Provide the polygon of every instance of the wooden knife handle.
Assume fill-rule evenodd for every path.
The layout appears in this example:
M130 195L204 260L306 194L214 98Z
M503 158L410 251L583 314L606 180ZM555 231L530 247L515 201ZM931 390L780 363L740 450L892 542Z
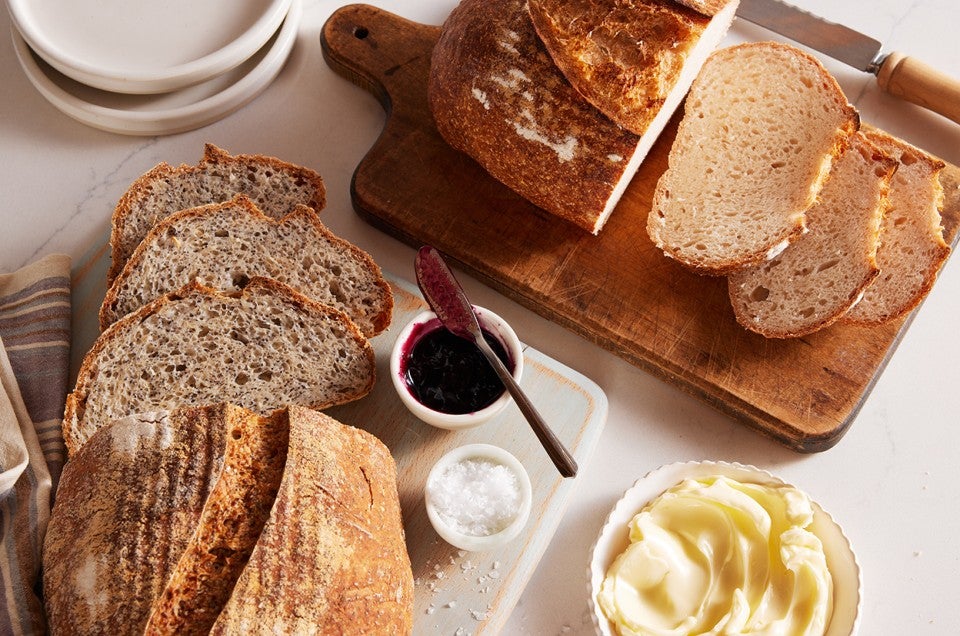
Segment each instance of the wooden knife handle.
M884 60L877 75L879 86L886 92L938 113L960 124L960 81L953 78L916 59L897 52L892 52Z

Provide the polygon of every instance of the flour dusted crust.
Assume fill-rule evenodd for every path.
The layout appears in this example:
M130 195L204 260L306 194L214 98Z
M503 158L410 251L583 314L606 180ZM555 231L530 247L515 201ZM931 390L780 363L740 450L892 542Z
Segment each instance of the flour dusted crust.
M737 1L723 3L716 18L670 0L528 0L529 11L537 33L559 69L583 97L619 125L639 135L648 133L662 107L672 111L679 102L679 96L668 102L674 91L685 94L707 56L713 50L732 23Z
M250 197L264 213L273 218L282 218L298 204L307 205L319 212L325 206L325 189L321 176L312 170L263 155L232 155L208 142L204 149L204 155L196 166L182 165L176 168L162 162L137 179L120 199L113 213L111 237L111 265L108 275L108 286L119 275L126 261L154 225L175 212L202 205L227 201L237 194L244 194Z
M349 315L368 338L382 331L390 324L393 302L392 293L378 266L366 252L329 232L312 208L300 205L278 220L267 216L245 195L238 195L232 200L177 212L153 227L131 256L107 293L100 311L101 330L152 300L194 281L224 292L237 292L249 278L260 276L272 278L290 286L312 299L334 307Z
M254 277L239 294L227 295L195 283L155 300L122 319L102 333L84 359L74 391L68 395L62 431L71 457L98 428L113 420L137 412L166 409L179 404L194 405L227 400L264 414L288 404L300 404L320 409L365 397L375 383L374 349L349 318L339 310L317 303L273 279Z
M261 633L266 634L409 634L412 630L413 578L405 547L393 459L385 446L373 436L308 409L291 407L288 464L297 469L286 471L268 521L248 563L213 628L211 634Z
M447 18L433 53L428 93L431 110L439 132L450 145L472 157L494 177L541 208L594 233L600 230L637 167L639 136L622 129L582 99L557 68L537 36L523 0L463 0Z
M850 147L834 165L830 179L824 187L818 201L807 213L809 232L772 259L762 264L732 274L728 280L729 295L738 321L744 327L768 337L785 338L807 335L834 323L854 305L879 273L876 256L881 219L888 204L888 191L898 163L858 132L852 139Z
M891 184L890 205L882 224L877 258L881 274L865 291L863 298L845 317L847 321L865 324L879 324L899 317L916 308L931 289L939 272L951 251L944 239L940 210L943 206L944 192L939 176L945 166L943 162L902 141L875 129L866 131L867 138L898 160L899 166Z

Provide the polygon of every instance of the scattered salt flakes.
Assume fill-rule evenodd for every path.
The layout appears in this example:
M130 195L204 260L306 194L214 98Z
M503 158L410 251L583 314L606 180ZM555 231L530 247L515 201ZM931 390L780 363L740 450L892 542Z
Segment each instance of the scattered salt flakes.
M477 583L482 584L487 580L487 576L482 575L477 578Z
M436 571L434 576L435 576L436 579L443 579L445 575L446 574L442 571Z
M463 558L468 553L464 550L458 550L458 557Z
M492 565L492 569L496 570L500 568L500 562L498 561L494 561Z
M463 627L459 627L455 632L455 636L466 636L467 632L466 631Z
M495 571L491 571L488 573L488 577L492 579L499 579L501 575L499 571L493 570Z
M439 571L440 570L440 566L439 564L435 564L433 568L435 571Z
M488 612L484 611L476 610L470 610L470 614L473 619L478 621L482 621L488 619Z
M922 555L922 551L921 551L918 550L913 552L913 556L915 557L919 557Z
M424 612L428 615L432 615L435 611L436 607L432 604L430 604L428 608Z
M569 625L565 624L566 625L561 626L560 633L569 633L573 630L572 629Z
M455 600L452 600L448 602L444 607L449 608L455 608L457 604Z
M460 568L465 572L469 571L476 568L475 567L470 560L468 560L463 563L461 563Z

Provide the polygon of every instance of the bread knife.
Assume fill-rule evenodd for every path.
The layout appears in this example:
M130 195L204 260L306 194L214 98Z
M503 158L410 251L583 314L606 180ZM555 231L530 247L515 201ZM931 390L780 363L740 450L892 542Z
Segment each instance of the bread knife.
M876 75L878 84L882 90L947 117L956 123L960 123L960 81L953 78L916 59L896 51L884 54L880 42L845 26L831 22L779 0L740 0L737 16L829 56L857 69Z

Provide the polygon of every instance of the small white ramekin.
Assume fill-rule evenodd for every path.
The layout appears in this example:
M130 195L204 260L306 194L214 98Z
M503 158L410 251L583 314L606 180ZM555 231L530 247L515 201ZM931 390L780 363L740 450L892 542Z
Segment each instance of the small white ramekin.
M532 505L532 487L526 470L517 458L500 447L487 444L470 444L455 448L441 457L432 468L428 476L424 494L427 513L431 524L442 539L461 550L476 552L490 551L505 545L517 537L527 523ZM437 512L431 496L431 487L437 483L449 467L457 463L469 459L478 459L505 466L516 475L521 497L520 507L512 522L502 530L494 534L481 536L463 534L450 527Z
M721 475L746 483L785 485L783 481L766 471L753 466L719 461L693 461L669 464L652 471L637 481L614 506L602 528L591 552L591 560L587 570L589 603L595 631L600 636L616 636L616 629L605 616L596 599L607 571L615 559L629 544L628 523L646 504L685 479ZM815 512L811 529L822 542L826 558L834 583L834 608L825 636L853 636L859 628L862 602L862 574L855 554L840 525L814 501L810 501Z
M512 399L506 389L497 400L483 409L471 413L461 414L449 414L431 409L419 402L410 391L402 375L402 358L411 351L416 341L425 334L437 329L443 328L434 312L424 311L413 318L400 332L393 346L390 361L390 373L394 388L405 406L411 413L426 423L444 429L455 430L472 428L490 419L502 411ZM522 346L518 337L508 323L495 313L482 307L474 306L481 327L495 336L505 348L513 368L512 375L519 383L523 370L523 355Z

